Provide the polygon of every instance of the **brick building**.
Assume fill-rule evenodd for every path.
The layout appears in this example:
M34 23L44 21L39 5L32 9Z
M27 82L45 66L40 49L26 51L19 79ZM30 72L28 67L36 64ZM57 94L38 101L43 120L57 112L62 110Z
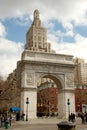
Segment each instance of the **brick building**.
M37 110L38 116L45 116L50 115L57 114L58 110L58 89L55 83L46 81L47 82L43 82L39 87L38 85L37 101L38 99ZM75 111L76 113L85 112L83 113L87 112L87 85L84 85L78 84L78 86L76 85L77 87L75 89ZM71 105L71 102L70 103Z
M81 85L79 84L77 88L75 90L75 109L76 113L83 112L87 112L87 85Z
M37 106L37 110L38 116L42 116L55 115L57 114L58 110L57 105L58 107L57 103L58 105L58 97L57 96L58 90L55 83L49 82L48 81L43 83L39 86L38 86L37 101L38 102Z

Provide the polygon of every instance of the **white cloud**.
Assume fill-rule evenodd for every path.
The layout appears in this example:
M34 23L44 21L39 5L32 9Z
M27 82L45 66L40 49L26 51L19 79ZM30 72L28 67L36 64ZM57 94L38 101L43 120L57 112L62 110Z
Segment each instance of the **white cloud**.
M51 38L51 41L49 39L48 41L51 42L52 48L55 50L56 50L56 52L61 54L65 54L74 55L72 56L77 57L85 59L86 63L87 61L87 38L82 37L81 35L77 34L75 37L75 43L67 43L65 42L57 43L55 39L55 42L53 38L53 41Z
M74 34L73 30L74 28L72 23L73 21L74 25L87 25L87 18L86 14L87 10L87 0L44 0L45 1L39 0L32 0L34 1L28 0L22 0L21 2L17 0L13 1L14 0L0 0L0 20L6 19L4 18L18 18L18 24L23 23L22 25L28 23L26 22L33 18L33 13L35 9L38 9L40 13L40 17L43 24L47 26L48 30L48 43L49 41L52 45L52 48L56 50L57 53L70 54L87 59L86 53L87 49L87 38L85 38L78 34ZM5 38L6 34L6 30L3 24L1 22L0 24L0 58L2 62L0 64L0 72L5 76L6 76L15 69L17 61L18 60L20 59L20 55L23 49L22 48L22 43L18 43L8 40ZM60 30L54 31L54 24L56 23L52 23L52 20L58 20L63 26L66 30L66 32L65 33ZM62 37L65 37L63 36L68 36L75 37L75 43L65 43L62 41ZM60 42L59 43L59 38L61 38Z
M44 21L46 22L42 23L44 25L41 25L47 29L47 30L52 31L54 28L54 23L50 21Z
M5 26L0 22L0 75L2 75L5 79L7 77L9 73L14 72L12 71L16 68L17 62L17 61L21 59L21 54L23 50L23 45L22 47L23 44L19 42L17 43L6 39L6 37L5 37L7 33L6 30Z
M73 29L73 25L71 23L67 22L62 24L64 25L63 26L66 30L66 34L64 35L68 36L72 36L73 38L74 34Z
M1 18L12 17L20 17L26 14L26 13L30 15L32 15L32 13L35 9L39 9L39 10L41 13L41 19L44 21L46 21L50 19L56 19L63 22L63 23L66 22L74 21L77 24L86 24L87 26L87 20L85 14L87 10L87 0L64 0L66 1L62 0L55 0L55 3L54 0L45 0L43 1L39 0L35 1L37 0L30 1L32 0L22 0L20 4L20 1L16 0L15 1L9 0L0 0L0 16Z
M22 0L21 2L17 0L13 1L14 0L2 0L4 1L0 0L0 17L3 19L7 17L16 17L14 18L18 17L22 17L21 16L26 14L27 12L28 14L32 13L33 10L37 8L35 7L37 7L40 5L37 3L40 3L40 0L38 0L38 2L36 0L30 1L32 0Z
M3 24L0 22L0 37L5 37L6 35L6 30Z
M0 74L4 76L2 77L7 77L9 73L11 73L16 67L17 62L21 57L21 53L23 50L22 43L16 43L12 41L7 40L3 38L0 38L0 62L1 60L0 65Z

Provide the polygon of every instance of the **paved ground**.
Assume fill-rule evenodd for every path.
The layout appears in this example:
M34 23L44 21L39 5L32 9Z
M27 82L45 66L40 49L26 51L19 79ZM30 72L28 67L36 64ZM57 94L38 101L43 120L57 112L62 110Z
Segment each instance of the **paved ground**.
M65 119L61 119L63 120L56 118L50 118L52 119L48 118L42 118L44 119L40 118L38 119L33 119L26 121L17 121L11 124L13 125L8 129L11 130L58 130L58 128L57 124L62 121L67 121ZM86 124L82 124L80 118L77 118L76 121L75 126L76 124L76 130L87 130L87 124L85 123ZM0 128L0 130L6 129L4 128Z

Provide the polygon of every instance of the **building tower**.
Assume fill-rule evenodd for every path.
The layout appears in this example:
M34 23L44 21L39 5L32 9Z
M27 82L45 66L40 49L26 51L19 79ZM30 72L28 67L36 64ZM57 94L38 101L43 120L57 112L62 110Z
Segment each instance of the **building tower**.
M87 86L87 63L85 63L84 59L76 58L74 62L75 62L76 65L75 70L75 83L80 84L86 84ZM77 81L76 82L76 80L77 80Z
M49 43L47 43L47 32L45 28L41 26L41 21L39 17L39 11L37 10L35 10L33 16L33 21L31 26L27 32L26 37L26 42L25 49L35 51L47 52L51 53L49 52L55 52L51 50L51 44Z

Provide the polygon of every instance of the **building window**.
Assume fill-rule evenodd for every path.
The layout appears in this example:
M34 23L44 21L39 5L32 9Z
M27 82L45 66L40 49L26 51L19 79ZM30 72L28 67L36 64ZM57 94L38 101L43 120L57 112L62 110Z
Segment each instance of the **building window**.
M77 108L78 111L80 111L80 105L78 105Z
M39 48L41 48L41 42L39 42L38 45Z
M41 41L41 38L42 37L38 36L38 41Z
M80 100L81 99L77 98L77 102L80 102Z
M37 43L35 41L35 47L37 47Z

